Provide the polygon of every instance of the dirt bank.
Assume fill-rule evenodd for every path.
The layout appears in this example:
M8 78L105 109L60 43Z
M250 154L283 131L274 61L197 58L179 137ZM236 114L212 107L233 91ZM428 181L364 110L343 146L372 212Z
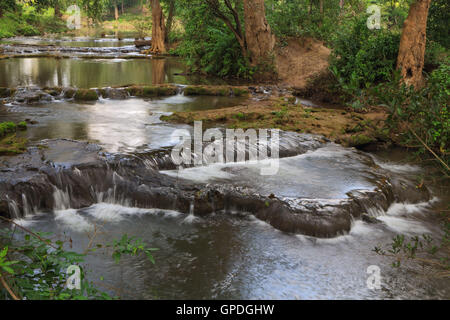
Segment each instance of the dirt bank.
M328 68L329 64L328 62L331 50L323 45L323 43L317 40L309 38L292 38L283 43L279 43L276 49L277 69L279 76L280 84L292 87L302 88L306 86L308 79L309 79L323 72Z

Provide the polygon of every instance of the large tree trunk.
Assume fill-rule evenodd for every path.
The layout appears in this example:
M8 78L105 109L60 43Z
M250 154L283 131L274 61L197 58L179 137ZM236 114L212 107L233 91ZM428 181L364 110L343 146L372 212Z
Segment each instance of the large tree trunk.
M59 18L63 17L62 16L62 13L60 9L60 7L58 3L55 3L54 8L54 15Z
M400 44L397 64L397 68L400 70L403 82L416 88L420 86L422 82L422 74L424 63L424 59L426 44L426 38L427 18L431 0L417 0L411 5L408 16L404 23Z
M265 11L264 0L244 0L245 37L246 39L247 49L250 62L252 66L269 62L271 63L271 56L275 43L275 38L271 31L271 29L266 19Z
M119 18L119 12L117 2L114 7L115 17L116 22Z
M170 3L169 8L169 12L166 24L166 30L165 41L168 42L168 38L169 34L170 33L172 28L173 20L175 13L175 0L171 0Z
M153 53L166 53L165 42L165 30L164 17L161 6L159 0L151 0L152 14L152 46L150 50Z

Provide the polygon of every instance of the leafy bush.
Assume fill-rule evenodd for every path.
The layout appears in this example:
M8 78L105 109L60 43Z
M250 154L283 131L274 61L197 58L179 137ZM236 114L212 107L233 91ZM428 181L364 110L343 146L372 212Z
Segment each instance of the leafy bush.
M136 30L138 32L138 36L141 38L145 38L147 36L151 34L152 25L152 21L146 17L139 17L131 22L133 26Z
M151 263L155 263L152 252L158 250L154 248L148 248L141 239L124 235L121 239L105 245L99 244L89 246L84 253L73 252L65 249L69 244L62 241L53 241L47 238L52 234L37 232L21 227L13 231L6 229L0 230L0 275L0 296L12 297L16 299L37 300L69 300L105 299L109 300L115 298L100 290L91 282L86 277L83 266L87 253L102 250L110 254L116 263L120 262L122 256L137 256L144 254ZM81 271L80 289L68 289L66 283L68 275L66 272L69 266L79 266Z
M228 77L251 78L253 74L253 70L249 66L248 62L242 55L239 44L236 40L234 35L225 24L217 20L211 13L206 3L202 1L197 0L188 3L182 12L182 20L185 21L185 32L183 41L176 51L177 54L185 58L190 69L194 72L202 72L217 75L223 77Z
M449 75L450 68L450 64L446 63L432 73L428 82L428 86L418 90L400 83L400 77L397 72L392 81L387 83L382 84L373 89L373 94L377 103L388 108L389 114L386 123L391 132L397 134L397 142L404 145L411 146L417 146L420 154L428 154L427 147L433 150L448 165L449 156L450 118L450 114L448 108L450 104L450 79Z
M271 26L273 31L278 38L290 37L309 36L324 40L328 40L331 34L335 29L337 19L340 12L339 7L339 1L328 1L324 2L324 13L321 15L317 1L314 6L310 7L310 2L303 0L279 1L270 0L266 2L266 13L268 21Z
M0 123L0 138L10 133L14 133L16 130L16 124L12 122L4 122Z
M444 47L448 49L450 48L450 38L448 34L450 17L450 2L447 0L433 0L431 2L428 19L427 26L427 37L432 40L436 41Z
M385 29L375 30L367 29L367 15L355 19L352 23L341 28L333 39L333 49L331 61L331 69L335 75L346 83L351 83L355 86L360 87L368 87L372 84L389 80L395 67L398 51L400 39L400 34Z
M18 10L6 12L0 20L0 38L5 38L12 37L17 35L30 36L38 35L46 33L57 33L67 30L66 23L61 19L54 16L52 8L38 13L33 7L25 6L18 6Z

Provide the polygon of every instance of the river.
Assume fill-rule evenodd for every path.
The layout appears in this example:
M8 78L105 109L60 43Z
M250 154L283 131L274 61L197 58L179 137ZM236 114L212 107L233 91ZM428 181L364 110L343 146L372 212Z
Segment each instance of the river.
M192 203L188 210L140 206L131 196L95 190L96 201L82 208L72 209L73 190L57 188L48 197L53 199L53 210L36 209L35 195L27 194L15 222L34 230L51 232L58 238L72 240L74 250L83 251L89 243L88 234L99 228L95 243L106 243L125 234L140 237L151 246L159 249L154 255L157 264L152 264L144 257L124 258L117 265L107 254L90 253L86 260L90 279L97 282L102 276L105 290L129 299L450 299L449 281L420 276L419 270L406 271L394 269L389 258L377 255L372 251L375 246L389 244L392 238L399 233L411 236L428 234L438 239L443 235L436 212L450 201L448 188L431 183L429 196L423 201L399 193L385 208L375 202L367 213L381 221L374 224L349 217L349 230L329 237L305 235L301 233L281 231L254 213L238 209L230 199L223 209L204 214ZM275 197L284 201L306 206L301 200L324 208L348 200L349 194L355 190L374 191L386 177L408 181L424 175L426 170L405 160L405 150L370 153L345 148L309 135L287 136L286 149L304 146L305 150L280 158L280 170L275 176L259 176L260 165L241 163L225 165L211 165L179 170L157 167L159 179L183 179L187 184L224 185L234 189L246 188L263 197ZM176 111L213 109L231 107L244 102L242 98L209 96L187 97L180 91L177 95L147 99L132 97L122 100L101 98L97 101L83 103L61 98L31 103L12 101L0 106L0 121L20 121L27 119L31 124L26 132L20 133L34 144L46 139L68 139L97 143L106 153L140 157L172 147L178 142L170 136L175 129L185 128L191 130L191 126L169 124L160 120L160 116ZM60 59L49 57L18 57L0 61L0 87L20 87L24 90L54 86L92 88L133 84L153 84L168 83L180 85L224 83L219 80L185 76L186 66L177 58L155 59L84 59L79 57ZM107 48L130 46L129 40L120 42L85 39L58 41L20 38L8 43L28 45L53 45L62 47ZM78 157L72 149L59 147L46 152L57 163L67 163ZM382 290L372 290L367 287L368 266L380 266L382 279ZM0 164L4 167L13 160L1 157ZM0 174L1 181L9 179L4 169ZM111 174L120 179L118 171Z

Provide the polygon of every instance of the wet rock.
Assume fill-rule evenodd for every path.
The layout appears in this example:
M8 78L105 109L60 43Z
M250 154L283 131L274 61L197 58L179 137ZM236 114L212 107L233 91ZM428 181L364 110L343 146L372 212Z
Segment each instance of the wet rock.
M126 87L125 89L129 94L130 96L145 97L152 97L163 96L176 95L177 93L177 88L176 86L166 85L161 85L157 86L134 86Z
M365 222L371 224L378 224L383 222L379 220L375 217L369 215L365 213L363 215L362 213L361 219Z
M377 142L377 139L363 134L357 134L359 135L354 135L349 138L348 141L348 146L353 147L360 147L373 143Z
M13 100L18 103L23 103L30 104L44 102L52 101L54 99L51 95L44 91L39 88L36 88L32 87L30 88L21 88L17 89L13 97Z
M250 94L247 88L240 87L218 86L186 86L183 91L186 96L206 95L209 96L234 96L238 97Z
M15 91L15 89L13 89L5 87L0 87L0 98L7 98L13 95Z
M75 94L74 97L75 100L84 101L94 101L98 100L99 97L96 90L92 89L78 89Z
M126 154L111 154L104 152L96 144L60 139L43 141L35 147L30 147L26 153L15 157L0 157L0 215L8 216L23 215L26 210L25 205L42 210L69 208L79 209L101 202L126 203L135 207L169 209L189 213L191 205L195 205L195 215L205 215L215 212L229 213L237 211L248 212L284 232L297 233L319 237L332 237L349 231L354 218L368 219L363 214L375 209L384 211L395 201L426 201L430 196L425 187L413 194L411 189L417 189L413 182L377 168L369 156L352 151L344 151L340 159L335 159L335 165L339 168L351 161L361 163L361 174L371 176L373 187L353 190L345 195L311 198L307 195L285 196L278 194L278 190L272 190L264 195L255 179L247 187L236 183L206 182L197 182L188 180L181 175L172 176L154 169L144 157L131 157ZM312 136L304 139L302 150L308 152L308 145L321 147ZM310 162L319 165L332 150L323 152ZM302 144L288 133L289 141L294 145ZM242 176L243 172L229 171ZM161 151L165 160L166 155Z
M129 95L128 91L123 88L104 88L100 90L100 92L103 98L113 99L117 100L121 100L125 99L129 97Z
M64 88L63 93L64 91L64 98L70 99L74 97L74 96L77 91L76 89L72 88L68 87L70 88Z

